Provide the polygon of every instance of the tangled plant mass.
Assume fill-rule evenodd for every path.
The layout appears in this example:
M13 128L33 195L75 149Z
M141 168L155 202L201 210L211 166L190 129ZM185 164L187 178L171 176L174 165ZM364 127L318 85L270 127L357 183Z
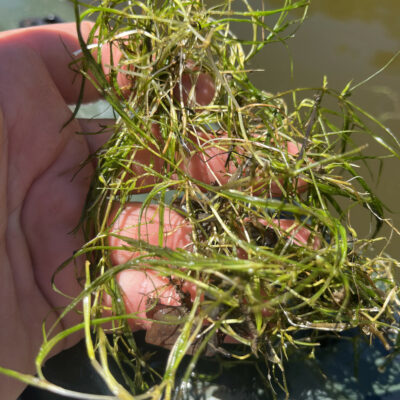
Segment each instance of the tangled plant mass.
M282 41L296 29L295 10L306 10L307 1L286 0L278 10L254 9L245 0L208 7L201 1L133 1L103 0L100 5L75 4L78 26L89 16L96 21L86 42L81 35L80 72L96 87L114 109L117 118L111 138L96 153L96 172L83 215L82 229L86 232L87 242L73 257L87 257L85 288L64 313L71 312L82 300L84 305L84 327L89 357L117 398L172 398L178 369L185 354L194 358L182 378L187 381L200 355L213 355L241 359L252 356L264 361L267 367L283 369L293 347L318 345L320 335L355 328L382 341L387 349L396 349L398 287L392 275L398 263L382 252L371 258L366 250L385 222L383 206L354 166L371 158L353 144L353 133L374 139L392 156L398 157L399 145L389 131L350 101L350 85L340 92L328 88L326 79L320 89L291 91L277 96L255 88L249 78L251 58L271 41ZM132 330L147 328L147 341L171 349L165 371L152 371L135 341ZM349 216L355 204L368 210L377 227L372 238L359 238ZM112 357L123 372L124 387L112 377L106 357ZM248 24L252 38L240 39L230 32L232 24ZM43 347L38 366L53 345L53 341ZM223 345L228 341L238 344L229 353ZM106 71L101 67L104 55L111 59ZM70 259L59 268L69 268Z

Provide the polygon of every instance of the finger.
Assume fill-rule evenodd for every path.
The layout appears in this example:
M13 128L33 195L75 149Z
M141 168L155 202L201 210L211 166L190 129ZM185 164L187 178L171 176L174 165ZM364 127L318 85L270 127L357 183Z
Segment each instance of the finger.
M214 98L215 94L215 85L214 81L210 75L203 72L197 74L183 73L181 79L174 89L174 96L178 101L182 101L184 105L192 106L197 105L204 106L210 104Z
M24 302L24 311L30 318L38 312L35 308L30 295L32 288L39 289L48 303L54 308L66 305L66 299L53 290L50 283L55 268L82 246L84 235L68 233L74 231L81 215L92 172L90 166L83 168L76 174L82 161L88 157L87 145L82 137L73 134L80 129L75 120L61 131L62 125L70 118L71 113L38 53L30 48L14 47L2 39L0 43L0 107L3 111L5 130L7 137L8 168L7 173L7 201L9 222L7 228L7 235L10 239L6 243L12 265L17 266L12 270L20 299ZM80 292L80 288L70 271L65 270L58 276L56 284L60 290L72 296ZM66 320L75 321L74 313L69 313ZM43 316L38 317L37 321L41 321Z
M113 133L114 125L116 120L110 119L78 119L79 125L81 128L81 132L78 133L84 133L88 144L90 154L94 154L98 150L108 141Z
M183 170L191 177L199 181L207 184L220 186L226 184L237 169L232 161L234 157L230 153L230 142L226 134L216 136L202 132L195 137L191 135L192 140L197 144L199 150L195 151L188 163L182 165Z
M151 205L144 209L142 216L141 213L142 203L131 203L125 206L120 215L114 220L118 205L114 211L112 217L111 233L137 240L142 240L152 245L158 245L172 249L183 248L188 249L191 244L191 236L192 228L184 218L169 208L164 210L164 224L160 225L159 206ZM116 279L122 294L127 313L136 313L136 317L128 321L132 329L148 329L152 322L146 321L146 311L151 306L149 300L155 299L160 303L166 305L181 305L180 297L168 278L160 276L150 269L140 270L127 269L118 274ZM120 248L129 244L121 238L110 236L109 241L109 246L117 248L111 251L111 260L114 265L123 264L143 253L143 251L131 251ZM186 284L184 291L193 292L195 288ZM162 241L158 238L162 227ZM109 296L106 300L106 304L111 304Z
M254 196L282 197L282 190L285 186L285 180L279 176L273 180L268 172L263 170L260 166L254 167L250 161L250 157L245 157L245 151L240 142L233 148L231 144L235 143L228 137L226 133L216 134L200 132L195 138L192 134L191 139L197 143L199 150L192 155L188 163L183 164L182 168L187 174L195 179L204 183L219 186L229 184L234 188L249 190ZM307 190L308 186L307 182L300 178L294 178L290 180L289 185L299 194ZM289 156L296 156L299 152L298 146L293 142L288 142L282 145L287 148L281 150L282 158ZM245 177L249 178L246 184L241 185L240 179Z
M163 224L160 224L159 206L154 204L148 205L142 212L142 203L128 203L112 224L111 229L111 233L137 240L144 241L152 245L166 247L173 250L178 248L189 249L191 241L192 226L180 215L176 212L168 208L164 209ZM134 252L122 249L118 249L111 252L111 259L114 265L122 264L138 256L140 252ZM110 247L120 247L127 244L123 239L111 236L109 240ZM113 221L119 205L116 206L110 220ZM163 226L161 234L162 238L160 242L160 230Z
M181 304L179 296L176 291L175 287L171 284L167 278L158 275L150 270L145 271L131 270L125 270L117 275L116 279L124 302L126 313L135 315L127 321L133 331L150 328L152 324L148 319L147 311L151 309L152 305L152 299L156 303L171 306L177 306ZM111 306L111 299L108 295L105 300L105 305Z
M157 303L172 306L181 305L181 297L168 278L160 276L153 270L139 270L127 269L116 276L123 298L127 313L136 313L136 317L128 320L132 329L149 329L153 324L147 320L151 299L156 299ZM159 235L161 227L158 212L160 206L152 205L145 209L141 217L141 203L130 203L122 212L112 224L111 233L137 240L143 240L155 246L160 245ZM192 228L184 218L175 212L167 208L163 228L163 240L161 245L172 249L183 248L190 249ZM271 227L276 229L280 235L300 246L311 246L316 249L320 246L320 238L311 238L311 231L305 227L301 226L294 220L275 220L270 223L259 221L266 228ZM110 246L116 248L111 251L111 260L114 265L123 264L143 253L139 251L130 251L120 247L129 245L123 238L111 236L109 240ZM184 292L189 293L193 301L196 291L196 286L190 283L182 286ZM243 249L238 252L239 258L247 258L247 254ZM267 317L272 313L267 308L264 313ZM111 305L111 298L108 296L106 304ZM111 217L115 217L116 209Z
M210 75L205 73L200 73L195 82L195 100L197 104L202 105L207 105L211 103L214 98L215 94L215 85L214 81Z
M297 222L293 219L283 219L279 220L274 220L273 223L276 227L278 227L285 236L295 244L299 246L310 246L315 250L319 249L321 245L321 241L319 237L312 235L312 231L306 227L302 226Z
M208 73L201 71L201 67L192 60L187 60L185 64L183 73L180 75L179 80L173 91L175 99L187 106L191 107L197 105L204 106L210 104L214 98L216 91L214 79Z
M71 63L81 56L73 54L81 48L79 41L75 23L60 23L60 24L37 26L28 28L5 31L0 33L0 46L7 46L23 53L26 48L34 51L40 56L61 94L68 104L72 104L76 102L79 96L81 85L81 76L70 67ZM93 101L101 97L98 92L88 81L87 83L83 99L84 102ZM85 41L93 25L91 22L82 22L80 28ZM103 51L102 63L106 66L109 61L109 51ZM115 55L119 54L116 49Z
M131 146L133 147L129 162L132 173L127 175L125 179L134 178L135 186L134 193L143 193L150 192L153 186L162 180L161 176L164 164L164 160L159 156L160 152L160 147L155 145L154 143L148 143L148 148L141 148L139 149L135 146ZM152 124L150 129L153 138L156 143L161 143L162 139L160 129L158 124Z
M226 135L218 139L211 134L200 133L197 135L189 135L192 142L188 147L191 152L189 159L182 162L182 156L183 152L175 152L177 163L180 167L182 172L190 177L210 185L221 185L226 184L236 169L233 162L228 160L229 156L229 144ZM164 160L156 154L160 152L160 148L156 148L154 144L149 144L149 149L133 150L131 168L132 173L127 175L125 179L135 178L135 188L132 193L140 193L149 192L154 185L162 180L161 175L165 166ZM159 125L153 124L151 127L152 135L157 143L162 143L162 138ZM155 173L150 174L145 166L150 166ZM170 179L175 179L177 174L173 174Z
M251 164L246 167L246 162L249 158L244 157L244 149L239 145L232 151L232 140L224 133L216 135L212 133L199 132L198 134L191 133L188 137L188 143L187 148L192 151L187 161L177 163L184 174L208 185L221 186L228 184L237 189L245 189L250 191L252 195L259 196L278 197L282 196L282 189L286 184L285 180L279 176L273 179L258 167L253 172ZM132 174L125 179L136 177L136 187L132 192L137 193L149 192L156 183L160 182L162 178L153 174L149 174L144 166L150 166L158 174L162 173L164 162L162 158L155 155L160 150L150 145L150 150L144 149L135 152L133 157ZM300 178L292 178L288 186L299 194L307 190L309 184ZM286 154L290 156L296 156L299 151L297 145L291 141L286 143ZM153 124L151 128L154 139L160 144L162 140L159 125ZM238 182L238 180L245 177L249 178L246 184L240 185L243 180ZM177 161L182 157L183 152L176 152ZM282 157L286 156L282 149Z
M310 229L293 219L274 219L271 221L267 221L263 219L258 219L254 222L247 217L244 221L244 226L242 236L256 242L257 245L274 248L280 238L295 245L305 247L310 247L316 250L320 248L321 244L321 238L317 235L313 233ZM248 254L243 248L238 248L237 252L237 256L242 259L248 259ZM246 229L246 233L245 235L244 229Z

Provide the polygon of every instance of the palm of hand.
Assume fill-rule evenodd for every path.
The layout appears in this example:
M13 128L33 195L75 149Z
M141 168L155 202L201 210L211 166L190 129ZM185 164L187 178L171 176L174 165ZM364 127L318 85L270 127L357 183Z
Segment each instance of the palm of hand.
M75 176L81 163L89 154L88 144L83 137L76 136L75 132L81 130L77 121L60 130L71 114L67 106L69 93L62 93L56 78L50 74L46 66L50 62L35 49L18 37L14 41L0 37L0 104L0 236L0 302L0 318L2 325L0 332L0 366L32 373L34 357L42 340L40 327L47 314L49 325L55 318L54 308L67 304L67 300L52 290L50 283L54 268L67 258L82 245L82 237L71 233L79 221L89 184L92 167L86 166ZM79 289L75 276L71 271L64 271L56 280L57 287L69 295L75 296ZM1 398L14 398L21 387L7 391L9 382L0 377L0 394L7 390ZM71 324L76 317L72 313L66 323Z

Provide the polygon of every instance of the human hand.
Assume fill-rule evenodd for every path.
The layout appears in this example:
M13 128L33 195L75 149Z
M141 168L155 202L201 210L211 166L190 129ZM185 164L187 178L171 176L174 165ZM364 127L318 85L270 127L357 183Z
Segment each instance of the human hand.
M0 139L0 302L0 319L3 323L0 333L0 366L26 373L34 373L34 360L43 339L41 325L46 317L46 326L51 326L58 316L56 309L61 309L69 302L51 288L51 278L56 268L84 244L82 232L72 233L79 222L93 172L91 164L80 168L83 161L106 140L106 136L82 136L75 133L100 129L97 122L74 120L62 128L72 115L67 104L74 104L79 96L80 80L69 67L73 52L80 48L76 33L76 24L58 24L4 32L0 33ZM136 309L145 287L150 285L149 277L137 276L121 289L128 294L127 300L132 307ZM72 268L68 268L57 275L55 284L65 294L74 297L81 291ZM0 375L0 399L14 399L23 390L24 384ZM78 315L70 313L63 320L63 329L81 320ZM83 101L94 101L98 96L96 89L88 86ZM71 338L62 344L67 347L76 342L77 338ZM82 24L83 36L89 32L91 26ZM206 90L198 96L208 95Z
M67 104L73 104L78 97L80 81L69 67L72 52L79 48L75 24L57 25L2 32L0 37L0 146L0 318L2 325L0 332L0 366L27 373L34 373L34 359L42 341L41 326L45 318L47 327L58 317L55 309L66 305L68 301L51 288L51 278L57 266L83 245L82 233L71 233L77 225L81 214L92 174L92 167L87 165L75 176L81 164L98 145L97 138L80 136L74 133L93 129L88 122L74 120L68 126L61 128L72 115ZM81 290L75 278L73 269L60 272L55 284L66 294L76 296ZM0 399L14 399L23 388L23 384L0 375ZM98 96L94 88L88 88L85 95L85 101L93 100ZM63 323L69 326L80 319L70 312ZM72 344L77 338L72 338L64 346Z
M71 54L80 47L76 35L76 24L59 24L53 26L39 27L0 33L0 119L0 255L2 262L0 268L0 318L4 322L0 334L0 366L28 373L34 373L34 359L42 342L41 325L45 317L48 327L57 317L56 309L62 308L68 301L51 288L51 278L56 268L84 244L83 236L80 232L72 233L79 221L93 172L91 164L80 169L82 163L108 136L82 136L74 133L97 130L90 121L76 120L62 128L71 115L68 104L73 104L78 98L80 83L75 74L68 66L72 59ZM145 318L146 297L162 292L161 303L179 305L179 299L167 279L150 272L124 270L117 277L129 313L139 312L138 316ZM225 168L227 152L217 154L216 148L209 147L208 152L192 156L186 172L197 179L203 177L205 183L212 184L214 179L226 180ZM190 245L191 228L181 216L172 211L164 227L167 247L180 248ZM134 227L137 221L138 205L129 203L113 225L116 232L137 238L137 231ZM74 298L81 290L73 270L69 267L57 275L55 284L62 292ZM198 104L206 104L212 100L214 86L207 76L203 75L195 90ZM0 398L15 398L23 388L23 384L0 375ZM145 240L157 245L159 224L153 217L155 209L150 206ZM115 265L134 255L115 250L110 256ZM69 313L63 320L63 329L81 320L77 314ZM131 320L132 329L150 328L149 321ZM83 101L95 100L98 95L93 87L88 86ZM71 338L63 343L64 347L71 345L78 338ZM119 246L124 242L116 238L112 245ZM82 25L83 34L87 33L91 27ZM308 239L298 239L305 244ZM142 159L146 163L146 153Z

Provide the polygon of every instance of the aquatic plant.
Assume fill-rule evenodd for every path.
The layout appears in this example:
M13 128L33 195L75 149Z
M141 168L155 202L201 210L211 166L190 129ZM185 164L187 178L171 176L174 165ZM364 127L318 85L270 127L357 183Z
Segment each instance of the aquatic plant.
M84 230L88 242L58 269L70 268L77 259L86 257L83 291L60 316L60 320L83 303L83 322L54 336L49 331L37 359L39 380L28 382L70 395L46 381L41 371L42 362L59 340L79 330L84 330L88 356L117 399L179 399L176 377L185 354L192 358L182 375L182 382L188 381L200 356L217 354L240 361L253 356L266 362L265 385L288 391L281 373L293 347L305 346L312 351L326 333L338 334L346 329L357 328L365 335L378 338L387 349L396 349L398 286L394 277L399 264L381 250L372 256L368 248L387 239L378 237L382 225L391 223L384 217L384 207L356 166L389 157L399 158L399 142L389 130L350 100L355 86L347 85L341 92L330 88L326 79L320 88L295 89L275 95L255 88L251 81L250 59L268 43L287 40L302 22L309 2L286 0L279 9L255 9L246 1L225 1L209 7L202 1L140 1L104 0L93 5L74 1L82 51L74 65L111 105L117 118L110 138L88 161L96 160L97 167L79 228ZM159 277L165 284L155 289L135 312L131 310L117 278L126 270ZM130 327L147 326L147 341L171 349L165 371L155 371L148 365L150 354L142 354ZM352 209L364 207L374 225L370 237L360 237L351 222ZM354 136L377 142L387 154L378 157L368 153L367 145L356 146ZM245 39L233 35L231 24L248 24L251 34ZM81 23L89 17L95 22L87 39L81 35ZM118 382L109 368L110 359L119 367L123 382ZM126 215L130 226L120 228L118 221ZM227 340L237 342L234 348L223 345ZM110 63L104 68L104 56ZM83 398L105 398L92 395Z

